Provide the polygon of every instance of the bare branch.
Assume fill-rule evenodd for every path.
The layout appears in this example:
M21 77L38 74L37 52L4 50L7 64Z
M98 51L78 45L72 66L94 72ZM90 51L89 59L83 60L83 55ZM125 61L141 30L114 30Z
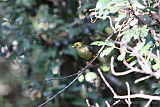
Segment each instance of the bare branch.
M114 98L119 99L125 99L132 98L130 99L135 98L140 98L147 99L151 100L149 99L155 100L159 100L160 102L160 96L155 96L143 94L133 94L129 96L127 95L121 96L117 95L119 96L114 96Z
M72 77L79 74L79 72L72 74L68 76L56 78L45 79L44 81L46 81L57 80L66 79Z
M119 103L121 101L119 100L115 101L111 106L111 107Z
M128 94L128 96L130 96L130 89L129 84L130 83L126 82ZM129 100L126 100L126 101L128 105L128 107L130 107L132 103L130 98L127 99Z
M95 107L100 107L98 103L94 104L97 106Z
M88 107L90 107L91 106L88 99L86 99L86 103Z
M135 69L129 70L122 72L117 72L119 73L115 72L113 63L114 59L114 57L111 57L111 64L110 62L111 70L112 74L116 76L120 76L128 74L132 72L134 72Z
M158 70L155 72L152 71L149 67L148 62L147 64L147 59L143 58L143 56L137 52L136 53L135 49L127 45L125 46L130 50L132 50L132 55L133 53L136 57L142 69L142 70L136 67L134 67L126 62L124 59L123 63L129 68L131 69L123 72L118 72L118 73L114 71L114 68L113 63L114 59L112 56L110 66L111 66L111 70L113 74L113 75L118 76L120 76L128 74L132 72L137 72L141 73L148 74L157 78L159 78L160 76L160 71ZM117 44L122 45L123 45L123 43L118 41L114 41L110 39L110 41L111 41ZM151 53L154 58L156 59L158 58L158 54L156 57L156 55Z
M112 20L110 16L106 16L109 20L110 21L110 25L114 33L116 33L116 31L114 27L113 28Z
M88 69L95 60L100 54L103 50L105 47L105 45L103 45L100 49L96 55L96 57L94 57L94 59L89 62L91 63L87 65L79 72L77 77L76 77L66 86L56 94L43 103L38 106L39 107L41 107L45 105L56 97L70 87L80 76L84 73L86 69Z
M143 77L136 80L135 81L134 83L137 83L150 78L153 76L149 75L144 77Z
M152 99L150 99L144 107L148 107L152 101Z
M106 100L105 102L107 106L107 107L111 107L108 101Z
M100 75L102 79L106 85L110 90L114 96L118 96L117 95L116 93L107 81L99 68L98 69L97 68L98 72Z

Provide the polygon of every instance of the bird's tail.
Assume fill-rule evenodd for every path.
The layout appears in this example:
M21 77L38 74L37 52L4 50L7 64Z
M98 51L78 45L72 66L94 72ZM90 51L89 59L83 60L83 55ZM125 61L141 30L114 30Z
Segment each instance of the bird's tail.
M100 60L99 59L95 59L95 62L94 60L93 65L97 65L98 64L99 65L100 64ZM94 59L96 56L93 56Z

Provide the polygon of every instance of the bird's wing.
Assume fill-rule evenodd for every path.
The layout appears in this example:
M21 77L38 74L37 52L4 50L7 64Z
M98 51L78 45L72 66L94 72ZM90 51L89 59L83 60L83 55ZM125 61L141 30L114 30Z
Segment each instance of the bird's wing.
M93 55L93 56L96 55L94 51L93 52L93 47L89 46L86 46Z
M95 58L96 57L96 53L94 51L93 47L89 46L87 46L87 47L92 54L92 57ZM95 59L95 62L94 60L93 65L100 64L100 60L99 59Z

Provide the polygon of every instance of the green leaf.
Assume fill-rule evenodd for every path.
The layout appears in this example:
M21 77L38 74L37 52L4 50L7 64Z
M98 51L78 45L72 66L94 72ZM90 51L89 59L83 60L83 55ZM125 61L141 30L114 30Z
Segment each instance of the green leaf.
M100 57L102 57L106 56L111 53L111 51L115 48L113 47L108 47L106 48L101 52Z
M121 42L129 42L131 38L135 36L136 35L136 31L133 29L125 31L124 35L122 37Z
M36 48L35 50L34 48L34 52L33 50L31 55L33 56L30 56L30 61L34 64L36 64L38 61L40 57L43 53L43 50L40 48Z
M153 88L157 88L158 86L158 84L156 83L154 83L150 86Z
M107 45L107 43L102 41L97 41L93 42L89 45L97 45L98 46Z
M144 25L140 30L140 37L145 37L149 34L148 33L147 25Z
M110 70L110 67L109 67L105 65L106 66L102 66L101 69L104 71L102 72L106 72Z
M133 66L136 64L137 64L137 62L139 61L135 60L131 62L130 65Z
M79 82L83 82L84 80L84 76L82 74L78 79Z
M137 43L137 44L134 48L137 52L142 49L142 47L146 44L143 42L139 42L141 43Z
M132 3L133 1L133 5L140 9L145 9L145 6L143 2L141 1L143 0L133 0Z
M147 52L148 54L150 47L153 45L147 44L146 45L145 44L143 48L141 48L140 53L142 54Z
M82 6L78 11L78 13L81 13L83 10L92 8L94 5L93 3L85 3L87 4L83 4Z
M153 20L149 15L145 14L144 17L147 21L149 23Z
M133 56L129 58L126 60L128 62L132 60L135 56Z
M160 94L160 89L158 89L153 93L157 94Z
M75 59L78 59L75 49L72 48L72 45L69 45L68 48L63 49L62 51L66 54L74 56Z
M160 67L160 66L157 62L156 64L151 67L155 70L158 70Z
M100 9L106 6L110 1L111 0L99 0L96 5L96 10L99 9Z
M114 13L118 11L123 8L125 7L120 6L122 7L118 6L111 6L108 8L110 13Z
M93 83L96 78L97 78L97 74L94 72L87 72L85 76L85 80L91 83Z
M25 48L29 49L27 48L30 48L30 42L28 40L24 39L22 44Z
M116 58L121 61L125 58L126 52L123 52Z
M56 51L54 50L52 50L48 52L49 56L53 57L52 58L56 57Z
M113 42L106 40L105 39L105 44L106 42L108 47L109 46L115 47L115 44Z

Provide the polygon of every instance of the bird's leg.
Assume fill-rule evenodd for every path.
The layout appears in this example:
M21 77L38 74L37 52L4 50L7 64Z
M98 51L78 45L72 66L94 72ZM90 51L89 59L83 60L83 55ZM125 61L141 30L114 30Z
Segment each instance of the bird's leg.
M91 63L87 61L86 64L89 65Z

